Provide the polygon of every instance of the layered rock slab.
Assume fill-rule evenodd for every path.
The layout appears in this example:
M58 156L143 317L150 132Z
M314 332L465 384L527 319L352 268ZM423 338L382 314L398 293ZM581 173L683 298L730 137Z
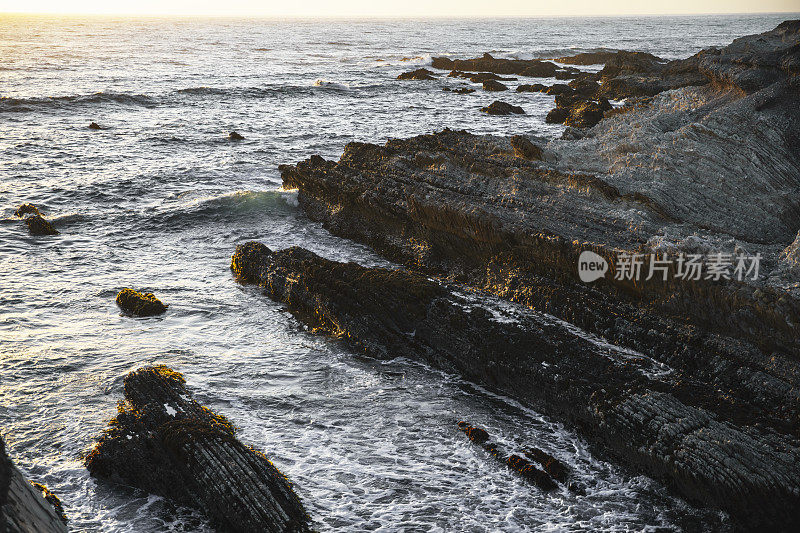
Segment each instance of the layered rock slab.
M793 438L736 424L725 418L726 406L713 387L683 376L660 376L653 372L654 361L578 335L572 327L547 316L522 310L506 311L502 305L457 292L426 277L409 271L362 267L353 263L334 263L299 247L274 252L258 242L238 246L230 266L239 281L261 285L271 299L285 303L291 312L315 331L340 337L357 350L378 358L410 357L460 375L573 423L587 437L636 469L666 480L688 499L730 511L743 524L760 527L800 525L800 453Z
M50 501L46 500L41 491L25 479L21 472L15 467L11 458L7 455L4 440L0 437L0 532L7 533L67 533L66 521L60 508L56 509ZM58 500L53 494L52 499Z
M197 403L186 388L183 376L164 366L143 367L127 375L124 382L125 400L120 403L118 412L85 460L86 466L92 476L133 486L197 509L210 518L217 531L238 533L308 531L309 517L286 477L261 453L243 444L235 438L235 429L228 420Z

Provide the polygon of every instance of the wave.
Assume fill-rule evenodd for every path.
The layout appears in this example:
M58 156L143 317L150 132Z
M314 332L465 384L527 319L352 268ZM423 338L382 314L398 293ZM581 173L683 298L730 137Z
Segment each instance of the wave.
M119 104L133 106L153 107L157 104L156 100L149 96L140 94L96 92L92 94L49 97L20 98L4 97L0 98L0 112L23 112L44 109L56 109L74 105Z
M322 88L341 91L349 91L350 87L344 84L330 81L322 79L317 79L313 84L314 87Z
M245 190L223 193L218 195L196 198L190 201L169 207L154 213L147 213L148 221L144 224L151 229L183 229L189 226L193 226L267 214L283 214L288 215L294 212L297 204L295 192L279 190L255 191Z

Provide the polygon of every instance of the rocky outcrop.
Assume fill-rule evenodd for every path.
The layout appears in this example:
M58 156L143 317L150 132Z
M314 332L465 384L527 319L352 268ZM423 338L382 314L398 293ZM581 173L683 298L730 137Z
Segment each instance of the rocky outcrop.
M228 138L233 141L239 141L244 140L244 136L235 131L231 131L233 132L230 132Z
M396 78L399 80L432 80L436 78L431 71L425 68L421 68L413 71L402 73Z
M607 100L603 98L597 100L585 98L577 94L569 87L569 91L565 94L558 94L556 97L556 103L557 107L549 112L546 118L546 122L551 123L563 123L569 126L582 128L586 128L594 126L602 120L604 116L604 112L613 108Z
M142 293L129 288L124 288L118 294L116 298L117 305L126 313L136 316L144 317L160 315L164 313L168 307L155 297L153 293Z
M26 481L23 475L15 466L6 452L4 439L0 438L0 531L11 533L63 533L67 532L66 520L58 498L51 492L39 484ZM46 491L48 498L42 494Z
M556 96L567 121L575 103L597 102L610 79L646 79L654 69L664 74L658 80L705 80L633 101L626 107L605 111L606 118L591 128L569 129L570 138L543 144L541 158L522 157L510 139L449 131L376 145L351 142L338 162L316 157L281 169L285 188L298 189L298 201L306 213L337 235L364 242L388 258L412 269L517 302L532 310L549 313L652 362L652 371L642 382L587 363L582 376L570 376L555 365L523 382L515 380L514 355L454 369L569 420L630 465L666 479L689 498L729 510L744 524L777 524L798 519L772 506L774 497L789 507L796 487L786 478L784 460L796 461L800 422L800 279L793 262L800 219L800 114L796 66L800 60L800 22L788 22L765 34L741 38L725 49L702 52L686 60L665 63L643 55L621 55L598 88L589 77L571 83L575 93ZM575 402L593 413L586 419L560 407L562 389L554 388L540 399L529 384L556 378L568 391L583 379L604 384L606 371L612 382ZM587 251L604 263L607 271L590 284L580 279L578 260ZM695 256L703 275L678 277L688 256ZM735 273L749 256L761 270ZM625 258L638 258L638 276L626 271ZM432 365L452 361L433 347ZM714 278L712 269L727 258L729 269ZM459 346L464 351L482 339L470 337ZM510 348L498 341L499 352Z
M125 401L120 403L118 413L84 461L92 476L126 484L170 499L182 505L198 509L208 517L218 531L244 533L257 531L268 532L308 531L308 516L285 476L261 453L236 440L234 427L228 420L197 403L186 388L183 376L164 366L143 367L127 375L124 382Z
M96 130L101 130L102 128L100 125L94 122L91 122L88 127L89 129Z
M508 86L503 84L498 81L492 80L487 80L482 82L483 90L495 92L508 90Z
M502 115L521 114L525 114L523 107L515 106L506 102L500 101L493 101L490 105L483 108L479 111L492 115Z
M482 72L476 73L457 71L451 71L448 75L448 77L458 77L470 80L475 83L482 83L489 80L502 81L514 81L518 78L500 76L494 73L488 72Z
M230 266L239 281L261 285L271 299L285 303L291 312L314 331L340 337L361 353L380 358L408 357L422 361L499 391L574 425L590 439L636 469L665 480L688 499L727 510L749 527L797 527L800 523L800 453L796 438L752 423L745 413L759 410L751 398L731 398L714 385L679 371L667 372L651 358L611 346L549 316L473 294L464 293L409 271L362 267L356 264L332 262L299 247L274 252L258 242L238 246ZM550 466L554 478L567 475L548 456L529 449L528 460L518 455L505 461L522 474L539 471L531 461ZM486 431L469 429L466 435L499 458L505 455L489 442ZM761 422L767 422L766 412L757 414Z

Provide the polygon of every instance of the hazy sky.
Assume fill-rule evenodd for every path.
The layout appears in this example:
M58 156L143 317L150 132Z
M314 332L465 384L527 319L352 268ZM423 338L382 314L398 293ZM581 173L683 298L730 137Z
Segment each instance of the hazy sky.
M0 0L0 12L57 13L219 15L234 16L252 15L257 16L499 16L595 15L772 12L800 12L800 0L671 0L663 2L620 0L366 0L275 0L269 1L245 0Z

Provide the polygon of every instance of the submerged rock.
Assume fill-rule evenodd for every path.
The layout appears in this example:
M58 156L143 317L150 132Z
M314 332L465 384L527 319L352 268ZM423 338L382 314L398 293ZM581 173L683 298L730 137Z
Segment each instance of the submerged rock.
M102 128L100 125L92 121L88 127L88 128L94 130L101 130Z
M39 214L36 214L23 219L28 228L30 234L36 236L41 236L56 235L60 233L53 227L51 223Z
M58 499L54 494L39 484L26 481L23 475L14 465L11 459L7 454L4 441L0 436L0 531L11 533L67 533L66 519ZM48 494L46 499L43 493Z
M229 140L236 141L244 140L244 136L235 131L231 131L229 135Z
M116 303L123 311L132 315L144 317L158 315L164 313L168 307L155 297L153 293L142 293L129 288L124 288L118 294L116 298Z
M429 69L421 68L413 71L402 73L396 78L399 80L432 80L436 78L433 76L433 72L428 70Z
M565 483L569 474L568 468L561 462L553 456L538 448L528 448L524 453L527 458L537 462L542 466L547 474L555 480L560 482Z
M125 401L120 403L118 413L84 461L89 472L94 477L127 484L199 510L209 518L218 531L241 533L268 532L309 531L309 517L287 478L261 453L236 440L234 427L226 418L211 411L193 400L182 375L164 366L153 366L139 369L127 375L124 381Z
M526 114L523 108L501 101L494 101L488 106L480 109L483 112L492 115Z

